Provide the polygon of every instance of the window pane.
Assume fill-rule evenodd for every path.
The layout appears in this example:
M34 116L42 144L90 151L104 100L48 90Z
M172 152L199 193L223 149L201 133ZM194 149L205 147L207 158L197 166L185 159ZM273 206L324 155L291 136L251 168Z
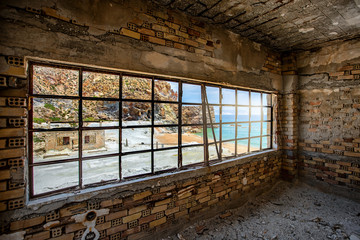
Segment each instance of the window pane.
M78 162L67 162L69 163L54 164L42 166L37 166L33 168L34 174L34 194L39 194L66 188L76 186L78 185L79 175L79 171Z
M251 92L251 105L254 106L260 106L261 104L261 93L255 92Z
M119 82L119 76L117 75L92 72L83 72L83 96L87 97L91 97L114 98L119 98L119 91L120 87Z
M139 154L134 154L123 156L121 161L122 167L122 176L123 178L133 176L149 173L151 173L151 153L141 153Z
M270 137L262 137L262 149L270 148L271 147L270 142L271 144Z
M249 121L249 107L238 107L238 111L237 115L238 113L237 120L238 122L245 121Z
M230 140L235 139L235 124L222 124L222 140Z
M127 129L122 129L122 152L127 152L152 149L151 148L151 128L125 128Z
M263 119L264 121L269 120L271 120L271 108L265 107L263 109Z
M82 132L83 142L83 157L92 156L110 154L119 153L119 130L117 129L112 129L110 130L87 130Z
M33 162L42 162L58 160L64 159L77 158L78 156L78 131L56 131L52 132L37 132L33 133Z
M119 102L115 101L101 101L83 100L83 126L86 127L119 126Z
M216 145L214 144L210 144L208 148L209 154L209 160L214 160L219 159L216 149ZM218 149L219 152L220 150L219 143L218 145L217 143Z
M125 99L134 99L151 100L152 79L148 78L135 77L131 76L123 76L123 81L122 98Z
M261 107L252 107L251 110L251 119L249 120L254 121L260 121L261 119Z
M202 146L197 146L195 147L188 147L182 148L182 162L184 166L187 165L191 164L200 163L204 161L204 147Z
M182 145L198 144L202 144L203 142L203 127L201 126L185 126L187 127L182 127Z
M182 97L182 102L195 103L202 103L201 94L201 85L187 84L184 83L182 86L183 87L182 92L183 92Z
M178 149L171 149L173 150L158 151L154 152L154 166L155 172L165 170L176 168L178 167Z
M241 139L243 140L238 140L237 143L237 154L241 154L249 152L248 151L248 139Z
M235 113L236 115L235 107L223 106L222 109L222 122L235 122Z
M209 143L214 142L214 137L213 132L214 131L217 143L220 139L220 126L218 125L213 125L213 130L212 130L211 126L208 125L207 133L208 141Z
M269 94L263 93L263 106L271 106L271 94Z
M33 100L33 128L50 129L55 128L78 127L78 111L79 109L78 104L78 100L62 99L35 98Z
M237 99L238 105L249 105L249 91L244 91L238 90L237 93Z
M219 104L220 102L220 89L217 87L212 87L206 86L206 92L208 103L209 104Z
M247 138L249 135L249 124L247 123L240 123L242 124L237 124L238 128L237 126L237 138Z
M250 139L250 151L255 151L260 150L260 138L254 138Z
M157 127L155 128L154 129L154 149L165 148L171 147L178 146L178 127Z
M235 156L235 141L230 141L232 142L223 142L222 145L222 157L226 157Z
M159 80L155 80L154 93L155 100L164 101L178 101L178 93L179 95L178 88L178 82L167 81Z
M96 183L111 180L115 180L119 179L119 157L117 156L115 157L105 158L101 158L93 160L87 160L82 162L83 172L83 182L85 185L88 184Z
M202 122L202 106L200 105L183 105L182 108L182 124L201 124Z
M262 135L270 135L271 131L271 123L269 122L265 122L261 124L263 125Z
M207 123L219 123L220 121L220 107L218 106L209 106L209 108L206 105L206 115ZM210 117L208 109L211 109L210 110L211 116L211 120L210 122Z
M154 103L154 109L155 113L154 114L155 120L155 124L160 124L158 125L167 124L178 124L178 104Z
M122 105L122 122L123 126L144 125L151 125L151 118L152 114L151 109L151 103L139 102L124 102L123 100Z
M74 70L62 68L52 67L38 66L34 65L33 68L33 94L56 95L77 96L79 87L79 70Z
M235 106L235 90L231 89L222 88L222 95L223 99L222 100L222 104L234 104Z
M260 136L261 127L261 123L251 123L251 130L250 135L251 137L256 136Z

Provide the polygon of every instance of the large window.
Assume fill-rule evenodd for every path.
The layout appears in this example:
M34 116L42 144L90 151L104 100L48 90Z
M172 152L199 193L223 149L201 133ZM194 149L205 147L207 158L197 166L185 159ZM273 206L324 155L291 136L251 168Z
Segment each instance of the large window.
M136 75L124 72L106 71L81 67L30 63L30 95L29 134L29 166L31 197L37 197L71 189L78 189L105 183L122 181L126 179L182 169L196 165L208 165L213 162L272 147L272 95L268 93L234 88L189 81Z

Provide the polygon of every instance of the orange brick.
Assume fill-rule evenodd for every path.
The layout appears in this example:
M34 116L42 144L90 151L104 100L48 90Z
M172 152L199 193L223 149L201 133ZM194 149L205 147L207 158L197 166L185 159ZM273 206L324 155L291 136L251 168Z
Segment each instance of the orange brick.
M151 195L152 195L152 192L150 191L145 191L140 193L134 194L133 199L135 201L142 199Z
M124 217L123 218L123 223L126 223L140 218L142 214L141 212L139 213L138 213Z
M0 202L0 212L5 211L7 210L7 206L6 202Z
M176 186L174 185L169 185L171 186L161 187L160 189L160 193L171 191L171 190L175 189Z
M10 179L10 170L0 170L0 180L3 180Z
M156 214L152 214L154 215L150 215L139 219L139 225L143 225L142 224L150 222L156 220Z
M111 222L105 222L105 223L98 225L96 225L96 229L99 231L106 230L104 229L109 229L111 226Z
M174 43L174 48L181 49L182 50L186 50L187 48L187 46L182 44L176 43Z
M70 233L73 232L83 229L87 228L81 223L72 223L74 224L70 224L66 225L65 230L66 233Z
M40 216L38 217L37 217L29 219L17 221L10 224L10 230L13 231L21 229L23 229L31 227L42 224L45 220L45 216Z
M162 205L167 204L171 202L171 198L166 198L168 199L165 199L161 201L155 203L155 207Z
M115 233L117 233L123 231L127 229L127 224L123 224L112 228L107 229L106 231L107 235L111 235Z
M127 214L127 210L122 210L120 211L116 211L118 212L111 213L105 216L106 221L108 221L122 217L126 216Z
M153 221L149 223L149 227L152 228L162 224L166 223L166 217L162 217L164 218L161 218L157 220Z
M129 213L127 214L131 215L133 214L141 211L147 209L147 206L145 205L140 205L142 206L138 206L134 208L130 209L129 208Z
M25 156L25 148L18 148L14 149L6 149L0 150L0 159L13 158L21 157Z
M142 28L138 29L138 31L139 33L151 36L155 36L155 32L152 30L144 28Z
M165 211L165 214L168 215L178 212L179 212L180 208L181 207L174 207L176 208L169 209Z
M189 45L194 47L198 47L199 45L199 43L191 40L189 39L185 39L185 43Z
M5 107L1 107L0 110L0 116L3 117L22 117L26 116L26 109L24 108L17 108Z
M149 37L149 42L161 45L165 45L165 43L166 43L164 39L154 37L150 36Z
M0 191L6 191L7 189L7 182L6 181L2 181L1 183L0 181Z
M124 28L121 28L120 33L122 35L130 37L136 39L140 39L140 33Z
M51 240L73 240L74 236L74 233L70 233L72 234L68 234L60 236L55 238L51 238Z
M25 192L25 189L23 188L19 189L18 189L2 192L0 195L0 201L5 200L13 199L23 197Z
M50 237L50 231L42 231L44 232L37 233L30 236L28 236L30 237L25 239L29 240L42 240L49 239Z
M199 203L203 203L209 201L210 201L211 197L210 199L210 196L209 196L199 199Z
M108 200L102 201L100 205L101 205L102 208L104 208L118 204L121 204L122 203L122 199L110 199Z
M21 128L8 128L6 129L0 129L0 136L4 138L5 137L20 137L25 136L25 130Z
M345 156L356 157L360 157L360 152L351 152L345 151L344 154Z
M152 209L151 214L152 214L163 211L167 209L167 205L160 205L162 206L155 207Z

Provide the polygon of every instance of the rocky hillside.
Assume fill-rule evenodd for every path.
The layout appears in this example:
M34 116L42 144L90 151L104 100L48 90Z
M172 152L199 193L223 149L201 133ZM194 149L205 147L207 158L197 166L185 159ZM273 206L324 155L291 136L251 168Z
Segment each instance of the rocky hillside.
M152 83L151 79L127 76L123 76L123 98L129 101L122 101L122 118L126 121L135 121L140 120L145 121L151 119L151 103L130 101L131 99L151 100ZM79 107L77 100L59 99L34 98L34 122L39 124L49 122L69 122L75 125L78 118ZM61 91L72 94L75 92L69 90L68 86L74 87L77 84L70 84L63 80L70 74L75 74L68 70L52 73L48 68L40 67L35 73L34 77L39 84L35 88L37 93L52 94L57 94ZM119 103L116 101L93 101L83 100L83 122L102 121L112 121L118 119L119 113ZM98 97L116 97L118 93L114 88L117 81L114 77L115 75L85 73L84 82L87 91L86 96L90 96L89 91ZM167 124L178 124L178 104L154 103L154 109L155 121ZM155 80L154 93L154 99L158 101L178 101L178 89L176 83L164 81ZM182 117L184 124L197 124L202 123L202 106L188 106L184 105ZM100 84L105 86L100 88L95 86ZM214 120L214 111L210 111L213 118ZM42 85L45 81L49 84Z

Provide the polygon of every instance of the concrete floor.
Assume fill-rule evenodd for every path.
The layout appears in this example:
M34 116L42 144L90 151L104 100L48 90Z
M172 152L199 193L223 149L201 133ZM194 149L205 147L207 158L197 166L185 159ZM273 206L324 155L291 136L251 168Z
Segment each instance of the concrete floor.
M292 183L281 181L270 192L260 195L257 199L246 204L239 208L231 210L223 214L207 220L200 221L175 235L164 238L173 240L210 239L291 239L317 240L324 239L346 239L355 240L360 239L360 203L338 196L322 192L310 186L303 183Z

